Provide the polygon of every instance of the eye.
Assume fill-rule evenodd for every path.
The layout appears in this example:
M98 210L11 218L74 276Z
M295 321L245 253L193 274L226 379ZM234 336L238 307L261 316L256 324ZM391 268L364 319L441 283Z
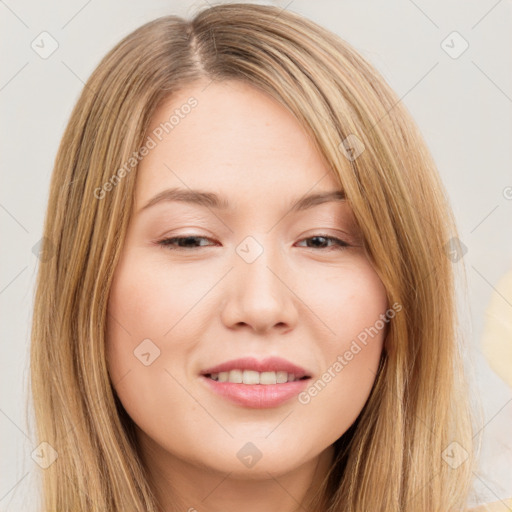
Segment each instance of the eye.
M209 240L208 238L200 236L188 235L190 236L179 237L175 237L163 239L157 242L161 246L166 247L172 250L184 250L195 249L201 247L205 247L205 245L196 245L196 241L201 240Z
M301 242L308 241L314 241L313 247L308 247L308 248L329 250L334 249L342 249L350 246L349 244L342 240L338 238L330 236L318 234L307 238L302 240ZM326 246L326 242L333 242L335 246Z

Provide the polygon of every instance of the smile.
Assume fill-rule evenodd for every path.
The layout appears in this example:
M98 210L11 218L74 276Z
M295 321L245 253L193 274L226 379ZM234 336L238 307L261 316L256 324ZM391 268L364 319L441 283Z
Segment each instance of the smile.
M274 356L263 359L252 357L244 357L228 361L206 369L200 372L200 380L206 385L208 390L240 406L259 409L277 407L283 404L304 390L312 374L302 367L283 358Z
M248 385L255 385L260 384L264 385L281 384L292 382L307 378L308 377L298 377L293 373L289 373L285 371L270 371L260 372L252 370L232 369L234 370L208 374L206 376L215 381L221 382L240 383Z

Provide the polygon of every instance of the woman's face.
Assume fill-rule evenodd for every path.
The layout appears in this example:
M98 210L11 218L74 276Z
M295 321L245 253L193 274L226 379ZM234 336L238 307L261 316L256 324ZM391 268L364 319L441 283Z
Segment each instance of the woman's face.
M348 204L340 197L305 200L308 196L338 191L338 184L298 122L280 104L252 86L236 81L217 83L200 82L176 94L155 112L148 134L152 139L138 169L135 204L119 265L116 269L109 302L107 347L110 377L124 407L137 426L140 443L163 462L175 460L239 476L274 475L287 473L325 452L354 422L368 398L377 371L385 332L382 320L388 306L384 287L365 255L362 240Z

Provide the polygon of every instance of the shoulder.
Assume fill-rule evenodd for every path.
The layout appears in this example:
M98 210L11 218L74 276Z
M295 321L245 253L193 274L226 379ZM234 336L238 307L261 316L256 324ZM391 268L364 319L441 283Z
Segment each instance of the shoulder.
M467 512L509 512L512 508L512 498L506 499L490 503L482 504L477 506L473 508L468 509Z

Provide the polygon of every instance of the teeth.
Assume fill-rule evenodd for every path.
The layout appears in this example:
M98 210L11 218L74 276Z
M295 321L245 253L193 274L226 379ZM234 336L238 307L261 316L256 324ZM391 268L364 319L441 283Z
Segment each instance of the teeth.
M260 384L275 384L277 383L277 379L276 372L262 372L259 377L259 380Z
M242 383L250 385L257 384L267 385L270 384L277 384L295 381L296 379L295 374L284 371L280 371L276 372L272 371L266 372L260 372L249 370L234 369L228 372L211 373L210 378L219 382Z
M288 375L286 371L280 371L276 372L276 382L279 383L286 383L288 380Z
M260 382L260 375L257 371L245 370L243 372L243 383L246 384L259 384ZM231 375L231 372L229 372L229 375Z
M232 370L229 372L222 372L224 373L228 373L229 376L228 381L234 383L242 383L243 381L243 374L242 370L234 369L236 370Z

